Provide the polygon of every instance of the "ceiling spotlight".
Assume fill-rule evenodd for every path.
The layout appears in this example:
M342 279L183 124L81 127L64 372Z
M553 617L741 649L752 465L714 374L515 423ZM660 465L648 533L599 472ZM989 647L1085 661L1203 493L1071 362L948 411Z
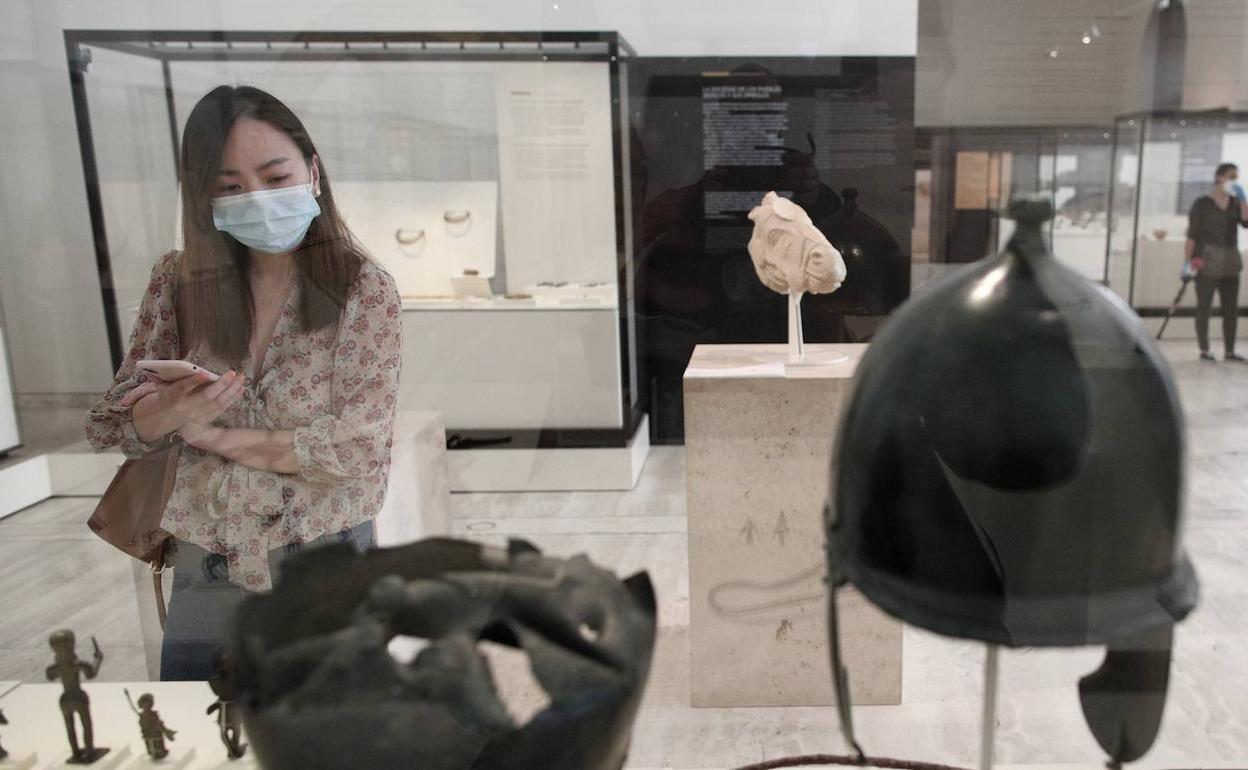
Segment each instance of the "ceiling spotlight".
M1059 53L1058 48L1054 47L1048 53L1048 58L1054 59L1058 57Z
M1093 39L1101 38L1101 32L1097 24L1092 24L1089 30L1090 34Z

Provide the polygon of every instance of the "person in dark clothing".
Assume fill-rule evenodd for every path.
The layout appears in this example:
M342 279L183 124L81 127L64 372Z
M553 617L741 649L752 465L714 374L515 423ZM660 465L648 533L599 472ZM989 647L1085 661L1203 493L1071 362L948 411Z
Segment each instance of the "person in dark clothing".
M1201 360L1217 361L1209 349L1208 328L1214 294L1218 294L1222 318L1225 360L1241 362L1248 360L1235 352L1239 287L1243 261L1237 245L1239 226L1248 227L1248 197L1237 182L1237 165L1223 162L1216 169L1214 190L1196 200L1190 210L1185 250L1186 270L1196 275L1195 286L1197 300L1196 325Z

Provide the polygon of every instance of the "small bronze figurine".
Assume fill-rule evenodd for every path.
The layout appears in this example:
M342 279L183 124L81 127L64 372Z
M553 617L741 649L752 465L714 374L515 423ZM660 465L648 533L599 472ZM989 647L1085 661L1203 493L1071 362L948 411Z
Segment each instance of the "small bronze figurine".
M65 732L69 734L70 765L88 765L108 753L108 749L95 747L95 734L91 727L91 700L82 688L82 675L92 680L100 671L100 664L104 662L104 656L95 637L91 637L91 645L94 649L94 660L90 663L82 663L74 649L74 632L67 629L53 632L48 641L56 658L47 670L48 680L60 679L66 691L61 694L61 713L65 718ZM75 713L82 724L82 748L78 747L78 731L74 725Z
M3 713L3 711L0 711L0 725L7 725L8 722ZM5 751L1 745L0 748L0 760L7 758L8 754L6 750Z
M139 718L140 731L148 754L154 759L164 759L169 753L164 740L174 741L176 732L167 727L154 709L154 697L149 693L140 695L137 702L137 709L131 700L128 690L123 690L132 709Z
M247 749L247 745L241 742L241 715L234 701L235 689L230 673L230 663L228 653L220 647L213 656L214 674L208 683L218 698L205 712L209 715L216 713L220 736L227 749L227 755L231 760L243 757Z

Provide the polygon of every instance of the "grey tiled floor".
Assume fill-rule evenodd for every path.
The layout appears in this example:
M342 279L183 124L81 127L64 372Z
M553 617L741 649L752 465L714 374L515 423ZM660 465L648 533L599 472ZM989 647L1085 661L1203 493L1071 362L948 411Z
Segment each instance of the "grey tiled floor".
M624 493L483 494L453 496L453 528L458 535L495 541L523 536L555 555L582 552L622 574L649 569L660 596L660 644L644 707L636 725L631 767L722 768L798 753L842 752L834 710L826 708L691 709L687 668L688 601L683 449L663 446L653 450L637 489ZM1188 419L1190 461L1187 544L1202 579L1202 605L1179 629L1170 696L1160 741L1148 758L1152 763L1191 767L1206 761L1248 761L1248 502L1248 366L1200 364L1189 341L1165 344L1179 384ZM102 677L114 680L142 679L145 669L138 644L137 615L127 561L93 539L83 525L93 499L52 499L0 523L0 679L38 680L46 660L46 634L55 627L72 626L82 635L96 634L107 655ZM869 752L971 765L976 758L982 646L947 640L907 627L905 640L903 706L861 707L855 712L861 739ZM1075 688L1078 677L1098 666L1100 650L1014 650L1003 653L998 756L1001 763L1094 763L1100 755L1081 718Z

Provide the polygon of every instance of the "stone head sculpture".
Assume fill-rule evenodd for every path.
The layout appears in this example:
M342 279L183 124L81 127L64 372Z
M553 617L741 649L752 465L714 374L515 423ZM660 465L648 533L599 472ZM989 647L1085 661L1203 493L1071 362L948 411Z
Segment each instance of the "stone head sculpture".
M417 767L432 770L531 770L551 768L619 770L626 759L632 724L648 672L656 634L655 601L648 577L643 573L623 581L580 556L565 560L547 557L528 544L515 542L505 549L452 540L429 540L360 555L348 546L310 550L288 561L274 593L250 597L240 608L231 645L238 702L256 756L265 768ZM523 650L549 705L523 724L507 712L479 643L493 642ZM389 654L389 643L397 636L425 639L426 646L408 663Z
M759 205L752 209L748 215L754 226L748 250L760 280L769 288L781 294L830 293L840 287L846 276L846 268L841 255L815 226L806 212L798 204L769 191Z

